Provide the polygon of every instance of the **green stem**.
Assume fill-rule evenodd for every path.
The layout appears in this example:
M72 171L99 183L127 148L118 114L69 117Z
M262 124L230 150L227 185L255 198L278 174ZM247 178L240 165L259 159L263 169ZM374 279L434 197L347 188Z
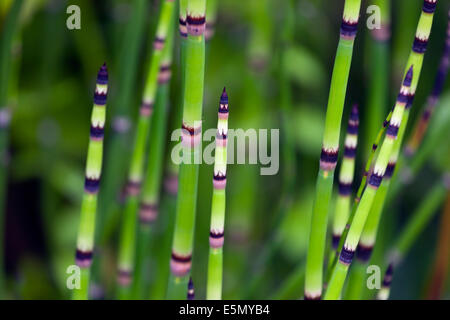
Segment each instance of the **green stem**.
M88 300L90 271L92 260L94 245L96 215L97 209L97 197L99 189L103 157L103 147L104 129L106 114L106 104L108 88L108 73L105 63L99 71L97 78L97 83L94 98L94 104L91 119L90 140L88 148L86 167L86 174L84 192L81 209L81 214L78 232L76 256L75 259L77 266L81 268L81 273L80 288L73 288L72 299L77 300Z
M322 291L323 266L328 218L329 202L332 191L334 172L337 160L339 146L340 130L342 116L345 100L350 69L353 53L354 40L356 35L361 3L361 0L346 0L344 10L343 19L333 72L328 102L319 174L318 173L316 194L313 209L309 244L307 256L307 260L305 284L305 299L320 299Z
M228 111L228 96L224 88L223 92L220 99L216 140L215 158L213 184L212 206L211 211L211 222L209 242L210 244L208 270L207 291L206 298L209 300L218 300L222 299L223 253L225 215L226 194L225 190L226 186L227 154Z
M167 298L172 299L186 299L187 284L191 268L197 197L199 162L201 154L201 146L202 128L201 124L203 101L205 62L205 38L204 40L206 0L187 0L187 30L188 36L186 46L185 81L183 112L182 139L182 150L183 160L180 166L179 177L175 227L172 249L171 266Z
M146 149L150 126L150 120L152 115L158 84L158 76L160 68L160 64L163 50L166 44L166 39L170 23L172 19L174 4L173 0L165 0L161 10L159 21L153 46L153 51L151 59L138 120L133 151L132 150L131 161L128 178L126 199L121 229L118 260L118 284L117 291L119 298L124 299L130 298L131 290L131 285L135 260L136 240L137 215L139 200L140 189L142 181Z
M388 129L377 159L375 163L373 172L368 180L368 184L363 194L352 221L342 249L340 252L339 260L334 267L326 294L324 299L331 300L339 299L348 270L351 263L368 215L386 170L397 136L399 128L401 125L403 116L408 99L413 78L413 66L411 66L408 71L399 94L397 100Z

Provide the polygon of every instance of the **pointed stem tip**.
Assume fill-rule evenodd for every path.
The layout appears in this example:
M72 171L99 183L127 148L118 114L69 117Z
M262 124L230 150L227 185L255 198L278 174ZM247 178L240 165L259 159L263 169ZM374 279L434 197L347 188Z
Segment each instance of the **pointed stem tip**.
M226 87L224 87L223 90L220 100L220 104L228 104L228 95L226 91Z
M108 72L106 62L105 62L100 69L98 73L97 80L98 83L103 85L108 83Z

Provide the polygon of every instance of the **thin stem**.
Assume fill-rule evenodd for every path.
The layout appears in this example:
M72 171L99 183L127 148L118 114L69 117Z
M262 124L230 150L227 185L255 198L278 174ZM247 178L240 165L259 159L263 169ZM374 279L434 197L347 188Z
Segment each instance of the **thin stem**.
M222 300L223 251L225 215L226 191L227 147L228 117L228 96L224 87L220 100L218 118L216 141L215 158L213 182L213 189L211 215L211 222L209 242L210 246L209 255L208 270L207 291L206 298L209 300Z
M322 288L323 266L329 206L332 191L334 172L337 160L339 144L341 122L353 52L354 40L356 36L361 3L361 0L346 0L344 9L343 20L340 31L340 37L333 72L328 102L322 151L316 189L316 196L314 202L309 244L307 256L307 260L305 284L305 299L320 299L322 292Z
M371 208L378 189L385 173L398 132L407 103L413 78L413 66L411 66L408 71L403 82L390 122L386 135L375 163L373 172L368 180L367 188L365 189L352 221L342 249L340 252L339 260L335 265L325 297L326 300L331 300L339 299L348 270L351 263L369 212Z
M159 21L153 46L153 51L151 59L138 120L133 151L132 152L127 185L125 205L121 229L118 260L118 278L117 276L119 298L129 298L135 260L137 214L139 201L139 197L143 174L146 147L149 133L150 121L152 115L158 84L158 76L160 68L160 64L163 50L166 44L166 39L173 12L174 4L173 0L165 0L161 10Z
M203 102L205 58L205 41L204 37L205 27L206 0L187 0L187 16L186 23L188 36L186 46L185 80L183 113L182 138L182 152L183 160L180 165L179 180L179 190L177 200L175 227L172 249L172 255L170 264L171 268L167 297L171 299L186 299L186 290L191 267L196 209L199 165L201 153L201 145L202 127L201 123Z
M108 73L105 63L100 69L97 78L97 82L94 97L94 104L91 117L90 140L88 148L86 166L86 173L83 200L82 201L80 221L79 225L75 261L77 266L81 268L81 273L80 288L73 289L72 299L77 300L88 300L89 286L90 268L92 261L94 245L95 227L97 207L97 197L99 189L102 165L104 129L106 113L106 104L108 88Z
M169 94L171 74L171 70L174 36L174 11L173 11L166 43L163 50L158 79L158 91L156 101L154 114L151 121L149 144L148 159L139 210L138 243L137 242L136 276L133 280L134 294L135 298L142 298L147 296L145 273L147 272L148 251L151 227L155 222L158 217L159 211L160 191L165 147L167 123Z

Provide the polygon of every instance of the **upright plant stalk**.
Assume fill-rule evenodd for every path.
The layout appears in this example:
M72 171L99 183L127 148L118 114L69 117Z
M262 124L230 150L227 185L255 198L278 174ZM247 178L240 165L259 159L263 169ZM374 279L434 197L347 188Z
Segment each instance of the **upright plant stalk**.
M356 36L361 3L361 0L346 0L340 32L340 37L333 72L328 102L322 151L320 159L320 167L317 180L315 201L314 202L309 244L307 258L305 285L305 299L320 299L322 294L323 264L326 238L329 204L332 191L334 172L337 161L339 145L340 129L353 51L354 40Z
M167 262L170 260L174 221L175 219L176 201L178 190L178 183L179 165L172 161L171 153L178 141L170 141L168 149L166 169L164 180L164 187L165 193L162 202L162 206L163 213L159 222L162 227L162 237L163 241L161 245L157 246L158 266L158 276L153 280L151 288L150 299L165 299L167 292L167 286L170 272L170 268ZM181 91L177 98L177 102L173 104L174 108L171 115L169 132L173 132L180 127L182 122L184 95L186 43L187 43L186 11L187 7L187 0L180 0L179 5L179 24L180 46L180 87Z
M377 295L376 299L379 300L387 300L389 297L391 286L394 269L394 267L392 263L391 263L386 270L385 275L384 274L382 285Z
M384 285L379 292L377 298L383 300L389 299L390 289L390 284L392 280L393 272L393 268L397 268L409 251L413 244L426 227L441 204L444 202L446 195L450 189L450 184L449 173L446 173L442 179L431 189L419 206L412 214L406 225L401 232L395 241L393 249L389 255L389 263L390 267L388 269L387 285Z
M400 127L407 102L413 77L413 66L411 66L408 71L403 82L387 131L377 159L375 163L373 172L368 180L368 184L364 192L360 202L356 210L355 215L351 224L342 249L340 252L339 260L335 265L325 297L328 301L330 299L334 300L339 299L349 267L351 263L368 215L386 170L391 153Z
M11 112L8 99L8 94L10 90L11 72L12 66L11 66L13 43L17 28L23 0L15 0L11 6L2 27L0 41L0 298L2 298L5 286L4 273L4 251L5 229L7 178L8 149L9 143L9 131L11 116Z
M146 288L146 280L144 276L147 271L148 250L150 238L150 229L158 217L159 211L160 190L165 149L168 109L168 105L171 73L174 34L173 11L172 17L169 23L169 31L162 55L158 78L158 91L156 101L154 114L151 121L149 144L148 158L139 211L138 242L137 247L136 270L136 276L133 280L134 294L136 298L143 298L144 293L146 298L148 292L142 289Z
M97 207L97 196L99 189L102 165L104 129L106 112L106 104L108 88L108 73L105 63L100 69L97 78L97 82L94 97L94 104L91 118L90 139L87 156L84 192L81 209L81 213L79 226L75 259L76 264L81 268L80 289L73 289L72 299L77 300L84 300L88 299L89 288L90 268L92 261L94 245L95 227Z
M206 22L205 37L205 41L208 42L214 35L217 15L218 1L216 0L208 0L206 3Z
M390 46L389 41L391 37L390 28L391 21L390 17L391 13L391 0L372 0L372 4L378 6L381 15L380 28L370 29L369 50L369 83L368 102L365 120L365 150L370 150L371 143L374 139L378 131L378 125L383 121L386 111L386 105L388 105L389 87L389 55Z
M113 102L113 115L111 124L112 134L107 145L106 158L115 160L105 162L103 185L99 198L98 240L102 246L109 240L113 228L118 219L118 214L114 214L118 211L117 200L119 192L126 174L126 167L128 163L128 158L123 150L128 150L130 135L131 122L130 118L131 110L130 106L133 101L132 96L136 81L136 75L139 58L139 53L141 45L148 5L146 0L133 0L133 11L127 26L123 33L122 48L115 63L118 69L117 75L118 89L118 93ZM96 262L94 262L94 269L96 269Z
M336 254L339 242L348 220L350 213L352 187L354 175L356 151L358 140L359 114L357 105L354 105L351 112L347 128L347 134L345 140L345 147L344 156L340 170L339 181L339 193L336 201L335 214L333 223L332 240L332 246L333 250L332 254Z
M410 158L414 156L423 139L428 127L429 122L438 103L444 87L450 66L450 20L449 20L447 30L444 50L441 59L437 75L436 76L432 92L428 99L426 107L421 116L416 123L411 136L405 148L404 153L406 157ZM450 11L449 13L449 19L450 19Z
M165 0L162 7L153 47L153 51L141 106L136 131L134 146L132 153L126 193L127 191L120 238L118 262L118 292L119 298L129 298L135 255L137 213L138 209L140 189L142 180L146 146L149 133L150 121L153 109L158 83L158 77L163 48L164 48L167 34L172 15L174 4L173 0Z
M390 157L388 166L384 177L379 189L365 225L358 247L356 254L357 259L356 262L357 267L353 269L352 274L358 270L359 275L350 278L349 285L349 289L354 292L347 298L354 299L360 299L364 283L365 266L369 263L376 240L379 224L390 186L396 165L398 161L400 143L396 141L393 152ZM426 130L428 122L441 94L448 70L450 49L450 23L448 24L446 44L437 76L434 85L432 94L428 100L428 104L423 113L421 118L413 131L413 135L405 150L405 155L412 157L415 153L422 140ZM414 55L414 47L412 53Z
M188 37L186 47L185 79L182 136L182 148L183 160L180 166L179 177L179 191L177 199L175 227L170 265L171 269L167 297L171 299L186 299L186 290L190 273L193 247L199 168L199 158L201 154L201 146L202 128L201 124L204 84L205 52L205 41L204 37L205 25L206 0L188 0L187 7L187 17L186 21Z
M214 167L213 186L212 204L211 213L211 222L209 242L210 246L209 254L208 269L207 291L206 298L209 300L220 300L222 296L223 257L224 231L225 215L226 191L227 147L228 117L228 96L224 87L220 100L218 115L218 121L216 138L215 161Z

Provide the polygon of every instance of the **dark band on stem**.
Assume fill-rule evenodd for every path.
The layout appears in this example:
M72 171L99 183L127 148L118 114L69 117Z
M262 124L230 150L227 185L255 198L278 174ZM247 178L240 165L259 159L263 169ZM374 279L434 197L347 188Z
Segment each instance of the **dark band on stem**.
M226 180L226 174L224 174L220 172L218 174L214 174L213 179L213 180L218 181L222 181Z
M358 134L358 129L359 127L358 122L352 121L350 121L347 128L347 133L350 134L354 135Z
M185 19L180 17L179 20L179 28L180 36L186 38L188 36L187 32L186 21Z
M356 147L348 147L346 146L344 150L344 157L349 158L355 158L356 154Z
M224 237L224 232L210 231L210 237L214 239L219 239Z
M104 135L104 128L99 126L95 126L91 125L90 130L90 135L91 139L98 140L99 140L103 139Z
M202 16L196 17L188 15L186 21L188 34L192 36L200 36L204 34L205 33L206 25L206 20L205 16Z
M408 94L408 100L405 106L405 109L408 110L413 104L415 96L415 94Z
M326 170L326 168L334 168L337 162L338 158L338 150L331 150L329 151L322 148L320 159L321 165L322 168Z
M146 101L142 102L140 110L140 113L144 115L150 115L152 113L154 106L154 104L150 102L144 102Z
M373 173L370 177L368 183L371 186L375 188L378 188L380 185L382 181L383 177L377 174L378 173Z
M182 126L182 130L186 130L190 136L194 136L200 134L201 132L201 127L194 128L186 125L183 122Z
M359 244L356 251L356 258L363 263L365 263L369 262L373 250L373 246L366 246Z
M333 249L337 250L336 249L338 248L341 236L342 235L338 235L334 234L332 236L332 245Z
M396 138L399 130L399 127L396 125L390 124L386 132L386 134L390 136L391 137Z
M140 206L139 217L139 221L143 224L152 224L157 218L159 210L159 207L157 203L151 203L141 202Z
M348 249L344 246L339 257L339 261L344 264L346 265L350 265L352 262L355 252L355 251Z
M351 195L352 191L352 183L347 183L339 182L338 188L339 190L339 195L343 196L347 196Z
M340 35L343 37L350 38L354 38L356 35L357 34L358 22L348 22L344 20L343 21L340 28Z
M107 94L103 93L100 93L96 91L94 94L94 104L99 106L103 106L106 105L107 99Z
M422 8L423 12L430 14L434 13L436 9L437 3L437 1L435 0L425 0Z
M321 300L321 296L313 296L315 297L308 296L305 292L304 300L311 300L309 301L317 300L315 301Z
M393 175L395 168L396 164L395 162L393 163L389 162L386 169L384 176L386 178L391 178Z
M93 251L83 251L77 248L75 256L76 264L81 267L89 267L92 261L93 255Z
M172 260L179 263L190 263L192 259L192 255L189 255L185 256L177 254L174 252L172 252L171 257Z
M420 39L416 37L414 41L412 50L415 52L419 54L423 54L426 52L428 43L428 39Z
M139 181L128 180L126 187L126 192L128 195L135 196L139 194L140 192L141 182Z
M407 94L403 94L405 93L400 92L397 97L397 102L400 103L407 104L409 100L409 95Z
M86 192L91 194L95 194L98 192L100 183L100 179L98 178L93 178L85 177L85 181L84 188Z

